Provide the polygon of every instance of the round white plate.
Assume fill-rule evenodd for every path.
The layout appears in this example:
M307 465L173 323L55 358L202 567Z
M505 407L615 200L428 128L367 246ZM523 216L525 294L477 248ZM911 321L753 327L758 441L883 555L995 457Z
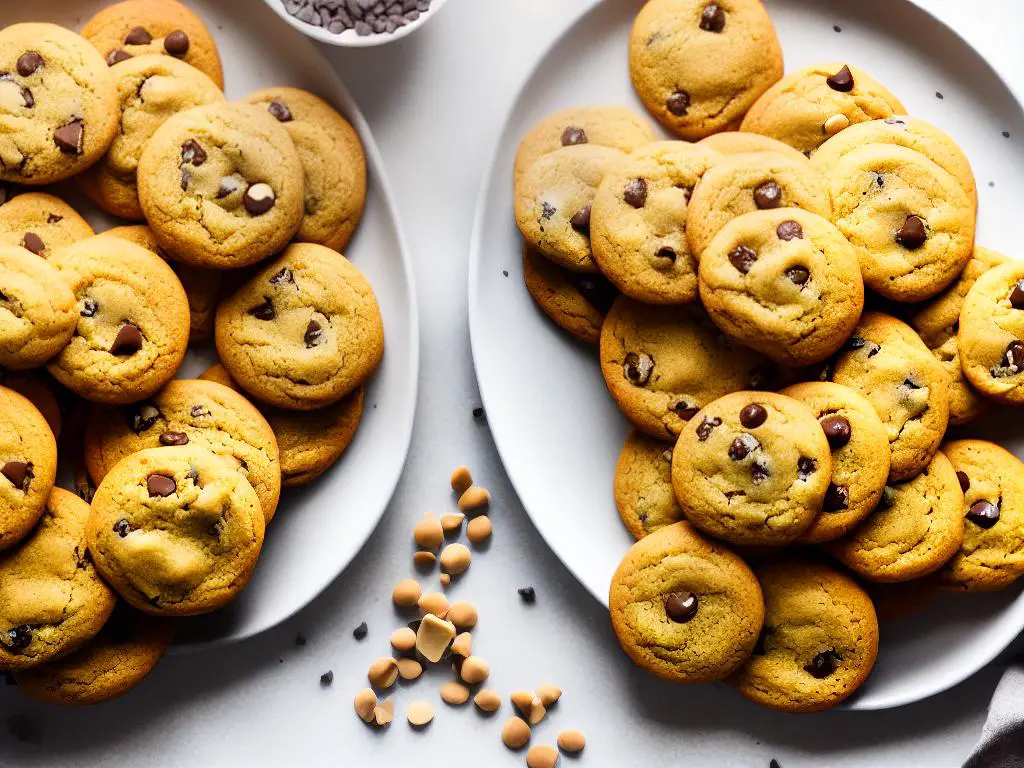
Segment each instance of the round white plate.
M386 339L384 362L368 384L363 417L356 438L336 466L308 487L284 490L279 510L267 531L266 541L255 575L241 596L222 611L182 622L177 645L193 649L240 640L275 626L308 604L345 570L379 521L397 484L410 443L418 377L418 319L411 261L381 157L365 120L341 81L309 40L280 21L266 5L248 0L206 0L189 3L203 18L215 36L223 60L227 95L236 99L253 90L273 85L290 85L310 90L332 103L354 125L364 144L368 164L369 186L365 214L356 235L344 253L370 280L382 310ZM0 26L20 21L51 21L76 29L107 2L62 0L36 0L30 3L1 3ZM74 194L73 186L63 185L56 192L70 199L99 232L118 223ZM216 359L211 349L190 353L182 373L195 376Z
M612 495L613 469L629 427L608 396L596 362L596 350L574 343L535 308L522 282L521 241L513 218L512 167L518 141L537 120L558 109L587 103L619 103L644 112L630 85L627 66L627 34L640 3L610 0L596 4L556 41L527 80L512 109L482 189L472 243L469 284L470 331L477 374L492 433L509 476L537 528L573 574L604 604L615 568L632 541L616 514ZM964 148L976 171L980 197L979 242L1011 254L1019 251L1020 200L1024 198L1024 155L1018 149L1024 126L1020 106L994 71L958 35L907 0L861 0L855 3L812 0L766 0L782 41L788 69L841 58L864 67L899 95L910 112L943 128ZM918 700L956 684L993 659L1024 628L1024 599L1016 589L1002 594L943 600L930 612L883 626L880 659L872 678L849 706L855 709L880 709ZM1024 443L1018 436L1014 447L1023 456Z

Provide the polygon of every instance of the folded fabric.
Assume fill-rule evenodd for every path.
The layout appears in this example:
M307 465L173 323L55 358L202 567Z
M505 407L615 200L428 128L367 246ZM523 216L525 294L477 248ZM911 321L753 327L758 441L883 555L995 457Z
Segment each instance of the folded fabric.
M997 688L990 706L988 716L981 739L962 768L1024 768L1024 660L1018 659L1006 671Z

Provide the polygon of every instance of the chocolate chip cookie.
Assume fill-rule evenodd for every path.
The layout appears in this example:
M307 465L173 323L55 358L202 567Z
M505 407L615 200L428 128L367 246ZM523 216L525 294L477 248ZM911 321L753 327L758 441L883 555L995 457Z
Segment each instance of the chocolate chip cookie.
M629 60L633 85L642 102L660 123L686 140L695 141L715 132L736 128L751 105L783 76L783 56L772 22L759 0L650 0L637 15L630 37Z
M750 568L729 549L700 535L687 522L678 522L647 536L632 546L612 578L609 601L612 625L623 649L636 664L663 679L684 683L708 682L725 678L751 655L762 627L763 607L761 590Z
M809 156L828 139L854 124L905 114L907 110L891 92L861 69L843 62L833 62L807 67L790 73L769 89L757 100L743 118L741 130L762 134L778 139Z
M75 650L97 634L112 612L115 604L115 594L102 580L86 554L85 531L90 512L90 506L70 492L55 487L48 496L45 513L37 527L20 547L0 554L0 670L24 669L34 667Z
M333 404L363 383L374 372L383 357L384 333L380 311L371 286L357 268L334 250L315 244L294 244L252 277L217 307L215 336L218 353L228 372L244 389L266 403L293 410L311 410Z
M890 470L891 454L885 428L870 402L850 388L831 382L806 382L787 387L780 393L805 403L812 410L824 432L832 451L832 477L820 512L798 541L805 544L817 544L843 536L869 515L881 501Z
M957 343L963 372L970 384L984 395L1005 403L1014 404L1024 403L1024 262L1013 261L990 269L980 276L966 295L961 312Z
M697 305L657 307L642 304L622 296L615 302L602 328L600 347L601 371L610 393L623 414L639 429L657 439L673 440L701 408L727 393L763 386L768 376L769 362L757 353L732 342L719 332Z
M23 396L6 387L0 387L0 482L0 550L7 549L21 540L33 529L43 512L55 480L57 467L57 448L54 436L42 414Z
M864 289L856 253L835 226L818 215L795 207L746 213L726 223L701 255L699 270L700 296L711 318L726 334L770 357L783 366L802 367L821 362L837 351L853 331L863 309Z
M724 155L731 156L750 153L771 152L784 155L789 158L800 162L807 163L808 159L803 153L776 139L759 134L741 131L723 131L703 138L697 143L715 150Z
M0 244L18 245L45 259L56 249L94 235L92 227L69 205L51 194L31 192L19 195L0 207Z
M792 712L807 712L828 709L849 697L868 677L876 661L878 649L878 624L874 608L866 592L850 578L828 566L808 561L775 562L754 569L765 597L764 629L751 657L730 680L745 698L774 709Z
M68 29L49 23L21 23L0 29L0 119L0 180L29 185L41 185L63 180L87 168L102 156L114 137L117 125L116 92L113 79L102 59L87 41Z
M100 235L64 248L49 260L60 272L76 297L78 310L77 325L71 341L48 365L48 370L61 384L86 399L107 404L126 404L149 398L174 376L184 357L189 337L189 309L186 295L177 278L164 261L146 249L120 238Z
M653 142L635 151L605 175L593 203L591 237L594 258L601 272L624 294L649 304L679 304L695 300L697 295L696 261L687 240L688 204L693 190L707 170L723 159L717 152L680 141Z
M794 541L807 530L822 507L830 482L832 468L831 449L814 412L805 404L780 394L767 392L735 392L713 402L700 411L681 432L673 454L672 478L676 496L688 520L706 533L739 545L784 545Z
M153 615L181 616L205 613L226 605L242 590L253 572L264 540L264 515L258 496L241 471L199 444L145 449L118 462L97 489L87 530L88 548L102 577L131 605Z
M53 380L42 371L10 371L0 372L0 385L14 391L29 400L45 419L55 438L60 439L64 418L64 406L58 402L55 392Z
M174 259L199 267L235 268L253 264L282 249L298 230L304 215L304 171L297 151L285 127L264 109L252 105L223 102L194 108L175 114L159 126L145 146L138 163L137 180L142 211L162 246Z
M669 442L654 439L634 429L628 437L619 455L614 482L614 496L617 509L624 524L636 540L683 519L683 513L675 497L672 486L671 471L673 445Z

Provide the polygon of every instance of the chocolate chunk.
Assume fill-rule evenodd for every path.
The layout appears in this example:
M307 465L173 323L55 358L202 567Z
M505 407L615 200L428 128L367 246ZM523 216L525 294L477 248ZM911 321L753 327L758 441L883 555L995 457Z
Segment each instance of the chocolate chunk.
M113 343L109 350L111 354L118 356L130 356L141 349L143 342L143 337L138 327L131 323L126 323L121 326Z
M1002 377L1011 376L1024 371L1024 343L1018 340L1014 340L1008 344L1003 356L1001 364L994 367L991 372L994 377Z
M137 26L128 32L123 41L125 45L146 45L152 42L152 35L143 27Z
M769 180L757 186L754 190L753 195L755 204L758 209L771 209L778 208L782 203L782 192L781 188L775 181Z
M690 94L684 90L675 90L669 97L666 102L666 109L674 116L681 117L687 114L690 103Z
M626 183L624 190L624 198L625 202L637 209L644 207L647 199L648 189L646 181L641 178L635 178Z
M965 516L966 519L984 529L988 529L992 527L999 521L1000 515L1000 511L998 506L986 500L980 500L971 505Z
M23 235L22 244L26 249L37 255L41 255L45 252L46 247L42 239L35 232L27 232Z
M827 512L835 512L847 509L849 505L849 490L847 486L840 486L830 483L825 495L823 503L823 509Z
M786 241L790 241L794 239L803 239L803 231L801 225L797 222L793 220L787 220L782 222L777 226L776 231L777 237L781 240Z
M531 604L535 603L536 599L536 594L535 590L531 585L526 587L520 588L517 591L521 599L524 603Z
M830 649L817 654L809 664L805 665L804 670L817 679L823 679L829 676L835 671L842 659L834 650Z
M248 187L243 198L243 204L247 212L254 216L261 215L269 211L274 207L276 200L273 188L267 183L261 182L252 185Z
M156 407L151 404L140 404L134 412L130 414L129 422L130 426L137 435L147 430L154 425L161 415L160 411Z
M272 320L277 316L272 302L269 297L265 297L263 303L250 308L247 313L259 319L266 321Z
M160 444L164 446L181 446L189 443L188 435L182 432L176 432L170 431L161 434L159 438Z
M122 518L115 522L112 529L119 537L124 538L133 530L129 522L126 519Z
M27 493L34 475L31 462L15 461L8 461L3 466L0 472L16 488Z
M308 324L304 334L304 341L307 348L312 348L322 343L325 339L324 332L320 323L315 319L311 319Z
M854 79L851 71L847 65L844 65L838 72L826 79L826 82L831 89L841 92L850 92L854 86Z
M584 144L588 143L588 138L585 132L582 128L574 126L568 126L563 132L561 136L561 146L570 146Z
M788 279L795 284L802 286L806 284L810 278L810 274L807 268L800 266L795 266L786 270L785 274Z
M699 406L689 404L689 403L684 400L676 402L672 407L672 411L679 417L685 421L691 420L700 410Z
M133 57L128 52L122 49L114 49L106 56L106 63L111 66Z
M840 415L833 414L820 418L819 422L829 443L830 447L834 450L844 447L850 441L852 433L852 428L848 419Z
M207 159L207 154L195 139L189 139L182 144L180 155L182 164L190 164L196 167L203 165Z
M167 53L173 56L178 57L184 56L188 51L190 46L190 42L187 34L181 30L175 30L168 34L164 39L164 48Z
M570 224L574 230L585 235L589 235L590 227L592 205L588 205L578 211L571 217Z
M698 598L693 592L685 591L674 592L666 596L664 602L666 613L669 619L677 623L685 623L693 619L698 610Z
M970 481L969 476L965 473L961 471L957 471L956 473L962 492L966 493L969 489L971 484Z
M25 648L31 643L33 635L32 628L28 625L21 625L10 629L7 633L8 639L7 647L12 650L20 650Z
M147 487L150 497L166 497L176 492L176 483L173 477L158 473L153 473L147 477Z
M663 247L659 248L655 255L659 259L663 259L673 263L677 260L677 255L675 250L664 245Z
M293 116L287 105L282 101L275 99L268 104L268 112L280 122L288 122L293 120Z
M728 450L728 457L734 461L739 461L744 459L753 451L759 447L759 443L752 435L746 434L741 434L734 439Z
M1011 305L1014 309L1024 309L1024 280L1019 280L1014 285L1008 298Z
M627 353L624 362L624 374L627 379L637 386L642 386L647 383L653 370L654 364L653 358L646 354Z
M332 670L328 670L320 676L320 682L321 686L325 687L329 687L333 682L334 678L334 674Z
M82 147L84 135L84 123L80 120L74 120L57 129L54 133L53 138L55 144L62 153L67 154L80 155L82 152Z
M30 51L20 55L16 63L16 69L19 75L23 77L27 77L35 73L39 68L43 66L43 58L38 52Z
M766 466L757 461L756 461L751 464L751 476L754 484L758 484L768 479L771 473Z
M767 410L762 406L755 403L751 403L743 408L740 413L739 417L741 425L748 429L756 428L765 423L768 415Z
M715 3L711 3L702 9L699 25L700 29L711 32L718 33L722 32L724 28L726 20L726 15L723 9Z
M908 215L903 225L895 236L896 243L909 250L914 250L922 246L925 242L927 238L927 233L923 219L915 215Z
M368 628L366 622L362 622L361 624L356 627L353 631L353 635L356 640L362 640L367 636L368 632Z
M287 267L283 267L269 279L270 284L275 285L279 285L287 283L291 283L294 284L294 278L292 270Z
M701 423L697 426L696 431L699 441L704 442L709 438L714 428L722 424L722 420L717 417L705 417Z
M757 260L757 253L748 247L741 245L732 250L728 256L730 263L742 274L747 274Z
M799 479L806 480L817 470L817 462L809 457L800 457L797 462L798 474Z

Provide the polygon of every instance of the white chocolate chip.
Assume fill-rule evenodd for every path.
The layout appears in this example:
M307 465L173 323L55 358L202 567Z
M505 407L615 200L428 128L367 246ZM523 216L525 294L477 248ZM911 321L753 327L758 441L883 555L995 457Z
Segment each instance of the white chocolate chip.
M441 524L437 520L432 517L426 517L416 525L413 532L415 542L420 548L428 550L435 550L439 548L443 542L444 534Z
M434 711L432 707L429 703L421 701L412 701L407 706L406 714L408 722L414 727L424 727L432 721L434 716Z
M460 632L471 629L475 626L478 620L478 615L477 610L473 604L465 601L458 601L450 605L448 612L447 619L453 623Z
M526 759L527 768L554 768L557 764L559 755L556 749L548 745L535 745L529 749Z
M440 523L445 534L451 536L457 534L460 530L466 515L460 513L449 513L441 516Z
M369 667L367 676L372 686L379 688L390 688L395 682L398 675L398 666L396 660L391 657L382 657L373 662Z
M374 711L377 705L377 697L373 690L368 687L357 693L354 699L354 707L357 714L364 722L368 723L374 719Z
M478 692L474 698L475 705L481 710L489 713L497 711L501 706L501 698L499 694L492 689L483 689Z
M583 750L586 742L584 734L578 730L566 730L559 733L557 739L558 746L563 752L574 754Z
M471 656L471 634L468 632L461 632L455 639L452 644L452 652L457 655L465 658Z
M536 691L537 697L546 708L549 708L559 700L562 693L561 689L556 686L550 684L546 684L539 687Z
M441 618L446 618L449 609L448 600L444 595L438 592L430 592L422 595L418 601L418 605L421 615L432 614Z
M397 660L399 675L404 680L412 680L416 679L422 674L423 670L422 665L414 659L406 658L402 658Z
M452 472L450 480L452 490L461 496L464 492L472 486L473 482L472 476L470 470L465 466L459 466Z
M418 582L413 579L405 579L397 584L394 589L392 597L393 601L396 606L408 608L416 606L421 596L421 588Z
M390 638L390 643L395 650L405 653L414 649L416 642L416 634L410 627L403 627L393 632Z
M461 666L460 675L463 681L471 685L475 685L484 682L489 676L490 669L487 661L480 657L476 656L470 656L465 658Z
M22 89L15 81L4 79L0 81L0 107L4 108L4 111L13 112L27 106L26 98Z
M529 742L531 734L530 726L524 721L518 717L511 717L503 724L501 733L503 743L510 749L516 750L521 748Z
M824 122L823 129L825 134L829 136L833 136L843 130L850 126L850 120L845 114L835 114L830 117Z
M455 627L452 623L439 618L432 614L427 614L420 623L416 641L416 649L422 656L432 663L436 663L441 659L456 635Z
M380 702L374 709L374 720L378 726L384 727L390 724L393 719L394 707L394 703L393 699L389 698Z
M466 531L467 537L473 545L480 545L489 539L493 530L491 522L487 515L482 515L475 518L468 523Z
M466 686L454 681L448 681L441 686L440 693L442 699L447 703L453 705L460 705L465 703L469 700L470 691Z
M448 545L442 550L440 558L440 565L442 570L451 575L457 575L462 573L469 568L472 558L472 553L466 546L460 543L453 543Z
M487 506L490 500L490 493L485 489L478 486L472 486L465 491L460 497L458 504L459 509L464 512L478 509Z

